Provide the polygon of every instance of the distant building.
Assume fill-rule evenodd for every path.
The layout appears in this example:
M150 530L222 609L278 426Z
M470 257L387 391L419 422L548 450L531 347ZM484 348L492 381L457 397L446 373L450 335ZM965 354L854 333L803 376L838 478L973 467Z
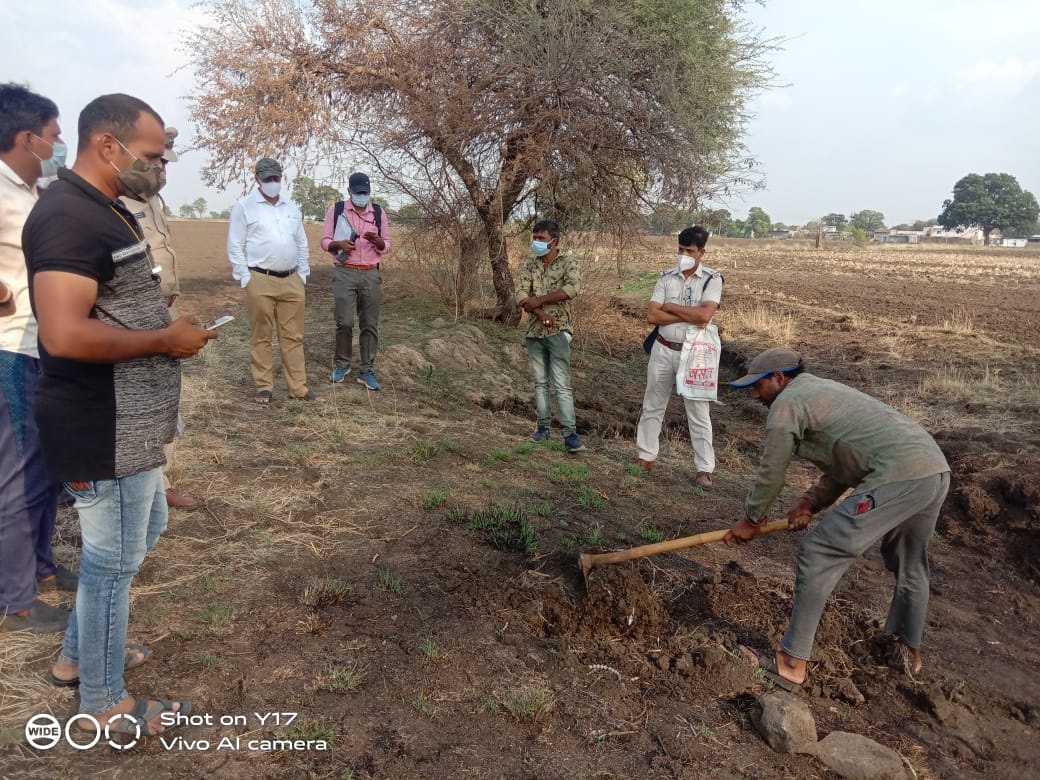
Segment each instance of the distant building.
M889 230L878 230L874 231L872 238L874 242L890 244L918 244L924 235L924 231L904 230L891 229Z
M1023 238L1002 238L997 242L997 245L1005 247L1022 248L1026 247L1027 243L1027 239ZM994 243L991 237L991 244Z
M919 242L926 243L972 245L979 245L983 243L984 237L982 229L977 227L963 227L952 229L946 229L939 226L933 226L925 229L924 233Z
M782 230L772 230L768 236L772 239L789 239L791 236L791 231L786 229Z

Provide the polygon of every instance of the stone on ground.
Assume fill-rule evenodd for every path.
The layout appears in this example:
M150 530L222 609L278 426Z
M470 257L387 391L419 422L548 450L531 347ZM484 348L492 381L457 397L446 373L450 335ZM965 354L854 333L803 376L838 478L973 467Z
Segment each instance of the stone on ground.
M867 737L853 733L836 731L829 734L817 744L815 752L817 758L829 768L847 780L906 780L907 774L904 763L899 754Z
M794 695L780 691L763 694L758 701L758 706L752 713L752 721L767 743L776 751L782 753L815 753L817 736L814 718L806 703Z

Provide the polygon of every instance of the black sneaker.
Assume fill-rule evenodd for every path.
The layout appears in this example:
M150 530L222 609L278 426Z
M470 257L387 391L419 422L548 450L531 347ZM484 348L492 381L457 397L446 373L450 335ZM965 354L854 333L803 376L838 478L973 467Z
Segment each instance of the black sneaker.
M50 577L42 579L38 581L38 588L40 592L50 592L55 590L59 590L71 592L76 592L78 585L78 575L62 565L57 564L55 574Z
M564 444L568 453L577 453L585 450L586 448L579 436L575 432L565 437Z
M0 632L7 631L27 631L34 634L41 634L58 633L65 630L68 622L69 612L45 603L38 599L29 607L27 616L19 616L15 614L9 614L0 617Z

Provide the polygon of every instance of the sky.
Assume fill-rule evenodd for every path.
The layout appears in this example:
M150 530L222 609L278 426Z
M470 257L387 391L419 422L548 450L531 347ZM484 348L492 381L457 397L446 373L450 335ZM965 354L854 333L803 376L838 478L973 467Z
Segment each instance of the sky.
M751 206L762 206L775 223L800 224L832 212L849 214L866 208L884 213L888 225L936 217L957 180L969 173L1006 172L1016 177L1023 188L1040 196L1040 2L1029 0L771 0L763 6L748 3L743 16L767 38L780 39L780 49L767 57L775 72L775 85L754 98L745 142L766 187L719 204L742 218ZM74 158L76 117L85 104L102 93L125 92L147 100L180 134L176 149L185 149L196 139L185 97L194 89L195 75L180 42L184 34L205 22L205 13L191 0L40 0L5 4L0 44L0 80L24 83L59 104L64 139ZM220 192L202 185L203 152L188 150L170 167L164 197L174 210L202 195L212 210L227 209L242 192L239 187Z

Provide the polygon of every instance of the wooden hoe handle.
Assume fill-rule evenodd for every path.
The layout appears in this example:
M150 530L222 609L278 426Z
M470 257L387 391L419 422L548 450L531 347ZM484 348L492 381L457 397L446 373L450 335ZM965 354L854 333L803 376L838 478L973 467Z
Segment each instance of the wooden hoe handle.
M599 554L580 554L579 565L585 577L595 568L658 554L721 541L726 535L729 529L706 532L662 542L635 547L615 552ZM759 534L763 534L788 528L790 522L786 519L768 522Z

